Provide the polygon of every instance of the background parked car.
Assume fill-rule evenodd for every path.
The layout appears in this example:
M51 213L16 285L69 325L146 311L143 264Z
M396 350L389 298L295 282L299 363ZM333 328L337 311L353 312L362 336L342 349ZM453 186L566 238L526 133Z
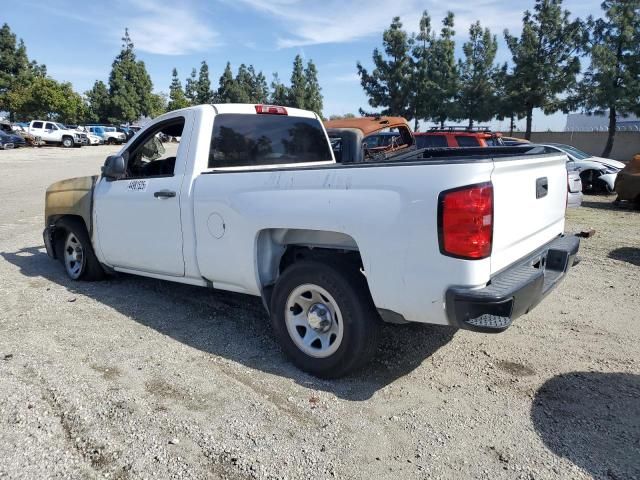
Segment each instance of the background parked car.
M13 130L10 123L6 122L0 122L0 130L9 137L9 141L13 144L15 148L26 146L26 142L24 138Z
M426 132L415 132L416 145L418 149L427 148L447 147L452 148L477 147L499 146L503 144L500 134L492 131L485 127L468 128L451 126L442 128L435 127Z
M6 149L10 149L14 148L14 143L13 145L12 139L9 135L2 131L0 131L0 149L4 150Z
M581 206L583 198L582 188L583 189L582 183L579 172L576 170L568 170L568 186L567 207L577 207Z
M67 129L64 125L59 123L40 120L34 120L30 122L28 132L35 136L40 136L43 141L49 144L57 144L67 148L74 147L81 147L83 143L87 143L86 135L76 131Z
M119 132L116 127L104 126L105 136L105 143L110 144L121 144L127 142L127 137L123 132Z
M323 122L329 136L336 161L340 163L356 163L369 161L375 158L379 159L381 155L388 157L400 152L415 149L415 140L406 119L399 117L392 117L381 116L377 117L367 117L331 120Z
M566 154L571 162L575 162L569 167L580 172L584 193L613 193L616 179L618 172L625 167L625 163L615 160L593 156L574 147L569 145L552 143L542 145L553 152L558 152Z

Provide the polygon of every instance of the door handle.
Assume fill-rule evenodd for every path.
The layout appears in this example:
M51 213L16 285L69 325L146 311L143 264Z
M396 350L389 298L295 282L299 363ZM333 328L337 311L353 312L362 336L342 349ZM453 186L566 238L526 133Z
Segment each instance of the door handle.
M176 196L176 191L162 190L160 191L154 192L154 197L163 199L172 198Z

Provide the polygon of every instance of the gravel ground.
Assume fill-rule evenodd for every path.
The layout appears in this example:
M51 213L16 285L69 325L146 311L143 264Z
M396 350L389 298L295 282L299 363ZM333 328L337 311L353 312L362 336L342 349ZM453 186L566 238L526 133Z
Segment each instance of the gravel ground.
M93 284L68 281L60 265L46 257L41 236L44 188L60 178L97 173L103 160L116 147L87 147L77 150L47 149L0 151L0 455L0 478L209 478L214 479L301 478L483 478L490 479L592 478L640 479L640 212L612 208L612 198L585 197L584 207L568 212L568 231L596 229L596 236L582 241L581 262L549 298L499 336L420 325L384 327L383 342L374 362L363 372L338 381L321 381L298 371L286 361L271 336L260 302L255 298L128 276Z

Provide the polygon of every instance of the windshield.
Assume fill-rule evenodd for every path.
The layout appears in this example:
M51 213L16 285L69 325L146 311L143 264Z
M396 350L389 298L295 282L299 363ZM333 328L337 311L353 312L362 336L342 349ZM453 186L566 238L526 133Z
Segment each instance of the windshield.
M58 128L63 130L67 130L67 129L63 124L59 123L55 123L55 124Z
M104 127L104 130L107 132L115 132L116 130L116 128L114 127Z
M592 155L586 153L574 147L567 145L554 145L558 148L578 159L583 160L592 157Z

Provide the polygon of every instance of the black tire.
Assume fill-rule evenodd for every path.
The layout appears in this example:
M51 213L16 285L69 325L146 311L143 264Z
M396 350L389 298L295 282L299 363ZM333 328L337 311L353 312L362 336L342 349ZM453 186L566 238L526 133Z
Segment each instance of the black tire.
M95 281L102 280L105 276L105 272L96 257L88 234L83 221L76 218L62 218L56 224L55 246L56 250L56 255L64 267L68 277L73 280ZM83 251L82 260L78 275L72 275L68 266L65 260L65 245L70 235L74 235Z
M341 377L364 365L373 355L377 349L380 320L368 290L365 278L353 265L342 265L336 261L324 262L313 260L300 260L286 269L276 283L271 300L271 321L275 335L285 353L297 367L304 371L321 378L336 378ZM289 296L299 287L306 284L317 285L330 294L337 304L341 313L343 328L342 340L334 353L324 358L318 358L307 354L297 346L287 328L286 311Z
M62 146L65 148L70 148L74 146L73 138L67 136L62 138Z

